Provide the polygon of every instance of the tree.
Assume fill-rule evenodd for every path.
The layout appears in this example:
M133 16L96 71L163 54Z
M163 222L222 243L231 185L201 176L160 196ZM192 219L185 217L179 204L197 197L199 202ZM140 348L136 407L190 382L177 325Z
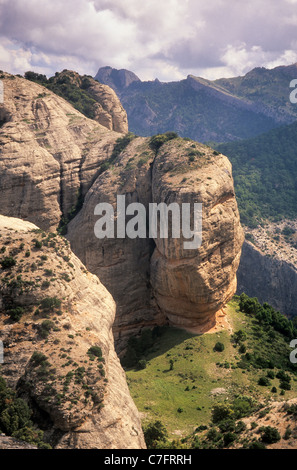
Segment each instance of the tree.
M214 351L222 352L225 348L223 343L219 342L217 342L214 347Z
M281 438L281 437L277 429L270 426L264 426L260 428L259 431L261 434L262 443L263 442L269 444L275 443L279 441Z
M155 448L158 442L163 441L165 442L168 436L168 433L165 427L162 423L161 421L157 420L157 421L150 423L144 430L144 436L146 444L148 448Z
M233 418L234 412L231 407L230 405L224 404L218 404L213 407L212 412L212 419L213 423L218 423L224 420L231 419Z

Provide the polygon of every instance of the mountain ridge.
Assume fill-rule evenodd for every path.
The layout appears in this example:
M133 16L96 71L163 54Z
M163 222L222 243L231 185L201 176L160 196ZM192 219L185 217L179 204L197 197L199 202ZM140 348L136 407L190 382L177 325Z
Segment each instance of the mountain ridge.
M295 63L291 66L277 67L273 69L256 68L241 77L226 79L209 80L191 75L181 81L162 82L158 80L142 81L136 76L131 82L122 87L118 87L110 80L109 85L116 88L122 103L127 112L131 131L143 136L152 135L159 132L174 131L183 137L189 137L202 142L212 141L219 142L225 142L249 138L277 127L282 124L289 124L297 119L297 113L296 106L289 101L290 90L290 81L297 76L297 67ZM212 108L222 117L219 125L213 121ZM117 77L119 70L108 67L109 76L113 73ZM104 82L105 78L103 72L100 78ZM125 74L133 74L134 73L126 70ZM264 75L264 85L260 83Z

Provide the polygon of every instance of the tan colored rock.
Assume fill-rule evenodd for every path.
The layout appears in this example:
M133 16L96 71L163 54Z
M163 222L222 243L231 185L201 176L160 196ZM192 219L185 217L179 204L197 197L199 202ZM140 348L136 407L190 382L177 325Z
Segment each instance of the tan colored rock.
M4 104L0 105L0 119L7 121L0 129L1 154L0 165L1 176L0 185L2 214L30 220L43 229L55 229L59 224L62 217L66 218L82 199L100 171L100 165L108 159L113 149L115 142L121 135L108 130L93 120L87 118L77 111L66 101L40 85L18 77L7 75L4 81Z
M0 270L0 321L1 339L4 344L4 360L1 371L9 386L17 389L19 395L28 400L33 409L36 422L42 419L46 439L56 448L85 448L110 449L145 448L144 440L137 410L130 396L124 373L114 350L112 328L115 312L115 301L96 276L91 274L71 251L67 239L40 231L35 225L0 215L1 245L6 247L5 254L13 257L17 264L10 268ZM12 321L8 312L20 306L24 310L19 321ZM103 359L89 356L88 350L93 346L101 347ZM42 301L51 297L59 300L62 304L46 308ZM9 273L10 283L3 281ZM26 256L26 250L31 254ZM36 244L36 240L43 245Z
M143 327L168 322L174 325L203 331L214 326L216 314L234 294L236 289L236 276L244 235L240 224L238 210L234 192L231 165L224 155L214 155L213 149L195 143L196 154L194 161L189 158L193 149L193 142L187 142L182 139L175 139L164 144L156 157L149 145L149 139L136 138L124 150L111 169L99 176L87 194L83 209L70 223L68 236L74 251L92 272L96 273L112 294L117 304L117 313L114 328L117 347L121 350L123 338ZM140 202L148 209L151 202L181 203L186 202L202 202L203 208L202 246L194 250L184 250L183 239L110 239L96 239L93 228L98 217L94 216L94 207L100 202L109 202L116 209L116 198L118 194L126 194L126 203Z
M185 238L155 239L156 247L151 260L151 281L157 303L173 325L203 329L212 327L215 322L215 313L223 307L232 297L236 290L236 273L238 268L244 236L240 223L238 210L234 190L231 163L224 155L214 155L212 150L196 143L196 155L193 162L189 161L187 144L179 147L173 139L162 147L154 163L152 179L153 183L152 190L154 202L166 201L172 203L201 202L202 206L202 245L196 249L184 249Z
M108 86L100 83L89 76L80 76L77 72L65 70L54 77L54 82L62 79L65 77L70 80L70 82L76 86L85 90L95 99L97 103L94 103L93 108L95 115L94 119L100 123L103 126L110 130L124 134L128 132L128 121L126 112L114 90Z
M2 200L2 213L30 220L43 229L56 229L62 217L67 218L74 209L82 208L68 226L68 237L75 253L91 272L97 275L116 301L117 309L114 330L117 347L123 347L128 337L142 328L167 323L204 330L214 326L215 315L232 296L236 289L236 276L243 240L234 190L230 163L227 158L200 144L178 138L163 144L157 154L150 148L150 138L134 138L104 171L101 165L109 159L121 134L110 131L77 112L64 100L49 92L39 85L19 78L12 79L8 77L4 80L5 100L1 112L8 122L0 129L1 149L0 169L1 173L0 187ZM201 202L203 206L203 245L195 250L183 250L183 240L139 239L119 238L98 240L94 235L94 226L97 218L94 214L95 206L101 202L109 202L115 207L117 194L126 195L126 203L141 202L147 211L151 202Z

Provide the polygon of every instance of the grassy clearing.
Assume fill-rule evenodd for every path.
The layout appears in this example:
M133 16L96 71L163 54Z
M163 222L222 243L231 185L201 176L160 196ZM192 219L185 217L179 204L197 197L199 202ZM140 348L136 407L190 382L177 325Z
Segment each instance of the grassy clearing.
M264 406L270 399L279 400L296 397L297 387L297 373L290 369L288 373L291 377L291 390L281 391L279 378L269 378L269 386L258 385L259 378L267 375L270 369L276 375L279 368L256 367L250 363L244 362L247 353L267 357L276 358L282 354L284 368L290 352L289 343L284 336L276 332L272 340L270 336L272 332L262 327L254 317L240 312L237 299L229 302L227 314L234 333L223 331L211 334L193 335L179 329L168 327L161 329L150 344L141 350L142 368L138 366L126 369L127 379L131 394L141 414L144 426L153 421L160 420L168 430L170 440L186 436L199 426L209 424L211 420L211 412L215 404L224 402L231 403L238 395L251 397ZM239 330L244 331L245 339L235 344L233 334ZM223 343L224 349L221 353L213 349L217 342ZM239 348L244 344L244 353ZM276 387L276 392L272 392L272 387Z

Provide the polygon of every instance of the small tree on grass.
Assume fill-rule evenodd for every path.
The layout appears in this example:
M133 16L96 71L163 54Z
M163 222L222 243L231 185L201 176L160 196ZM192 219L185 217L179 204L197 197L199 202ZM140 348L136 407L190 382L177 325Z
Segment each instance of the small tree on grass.
M225 348L223 343L219 342L217 342L214 347L214 351L220 352L224 351Z
M261 434L262 443L263 442L268 444L272 444L278 442L281 438L281 437L277 429L270 426L264 426L260 428L259 431Z
M168 436L168 433L165 427L162 423L162 422L158 420L156 421L151 423L147 425L148 426L144 428L144 435L146 444L148 448L155 448L158 442L163 441L165 442Z

